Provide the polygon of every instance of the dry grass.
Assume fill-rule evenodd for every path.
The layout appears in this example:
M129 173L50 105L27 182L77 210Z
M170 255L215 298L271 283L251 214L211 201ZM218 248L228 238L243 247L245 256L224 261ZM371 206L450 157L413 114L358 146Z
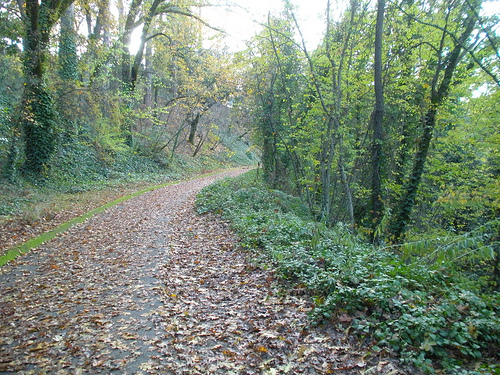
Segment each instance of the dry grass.
M62 223L109 202L156 184L147 181L131 182L115 186L108 186L98 190L92 190L76 193L63 193L59 192L43 193L34 190L22 189L17 190L2 188L2 201L18 202L15 214L7 216L0 216L0 255L9 249L31 238L56 227Z

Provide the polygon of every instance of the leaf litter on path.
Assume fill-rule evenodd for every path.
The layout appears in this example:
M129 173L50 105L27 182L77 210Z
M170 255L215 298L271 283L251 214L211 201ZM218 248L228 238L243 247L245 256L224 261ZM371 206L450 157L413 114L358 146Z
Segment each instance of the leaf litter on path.
M253 266L245 252L237 249L237 239L224 221L210 215L198 216L193 207L196 194L205 186L220 178L242 172L231 171L158 189L125 202L89 219L0 269L0 374L328 374L404 374L393 361L382 359L375 361L343 333L332 326L311 327L307 315L312 306L308 297L285 292L273 272Z

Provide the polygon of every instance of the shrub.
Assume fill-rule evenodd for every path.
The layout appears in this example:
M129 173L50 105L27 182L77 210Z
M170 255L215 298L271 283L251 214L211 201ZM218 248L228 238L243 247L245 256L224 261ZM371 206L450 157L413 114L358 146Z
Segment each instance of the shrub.
M307 288L316 305L310 317L317 323L346 324L360 336L366 338L374 351L392 351L399 354L403 362L416 366L430 374L440 367L451 373L487 374L500 369L487 362L498 362L498 350L500 346L500 294L493 292L482 294L476 280L471 280L454 268L446 268L444 264L413 262L388 248L378 248L363 241L344 225L327 228L311 219L306 209L296 198L268 189L256 177L254 171L237 178L223 181L204 189L198 197L197 206L200 213L211 211L219 213L229 220L242 239L242 245L258 249L279 272L281 276ZM476 370L470 370L466 364L475 364Z

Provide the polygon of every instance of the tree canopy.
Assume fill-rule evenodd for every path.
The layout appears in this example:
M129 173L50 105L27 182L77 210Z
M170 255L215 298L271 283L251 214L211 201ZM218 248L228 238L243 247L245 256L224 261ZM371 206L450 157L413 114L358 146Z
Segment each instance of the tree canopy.
M151 166L167 169L178 157L201 160L206 156L224 163L257 163L269 190L294 196L319 228L342 228L351 235L355 233L377 246L392 249L399 260L424 259L429 263L450 262L466 273L474 269L488 291L500 289L500 30L500 13L486 12L484 0L351 0L340 7L331 0L324 0L323 35L313 49L305 42L294 1L284 0L281 13L269 13L244 51L233 51L222 43L224 34L204 19L202 9L212 4L207 0L98 0L87 2L76 0L0 1L0 164L3 182L30 181L38 186L54 178L62 184L81 178L104 180L133 166Z

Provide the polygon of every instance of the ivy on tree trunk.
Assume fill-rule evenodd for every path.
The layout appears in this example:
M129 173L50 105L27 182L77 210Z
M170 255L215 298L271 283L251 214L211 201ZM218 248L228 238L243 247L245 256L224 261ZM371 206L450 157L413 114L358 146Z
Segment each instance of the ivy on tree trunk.
M40 174L45 168L56 147L57 133L56 113L52 98L45 84L45 63L50 36L50 32L55 23L60 19L62 12L66 10L73 0L43 2L28 1L21 8L21 12L25 26L25 34L24 38L25 56L24 64L26 81L24 86L22 116L21 122L25 138L25 171Z
M382 185L381 172L382 154L383 132L383 121L384 101L382 79L382 47L383 25L385 5L385 0L378 0L378 5L376 27L375 42L374 75L375 107L372 118L373 128L372 157L372 223L373 235L372 239L376 244L379 240L379 228L382 220L384 207L382 197Z
M417 144L417 149L412 170L408 179L404 187L404 191L396 210L396 214L392 219L389 228L389 239L395 243L399 243L405 232L407 224L409 223L424 169L436 122L436 118L438 109L444 102L447 99L452 82L453 75L461 59L464 55L462 53L463 47L474 29L476 18L470 15L464 22L465 28L461 36L457 40L453 49L447 54L443 64L438 64L435 73L433 81L430 107L424 117L422 133ZM442 78L438 88L438 80L442 73ZM442 32L448 34L447 29ZM442 44L441 53L444 48Z

